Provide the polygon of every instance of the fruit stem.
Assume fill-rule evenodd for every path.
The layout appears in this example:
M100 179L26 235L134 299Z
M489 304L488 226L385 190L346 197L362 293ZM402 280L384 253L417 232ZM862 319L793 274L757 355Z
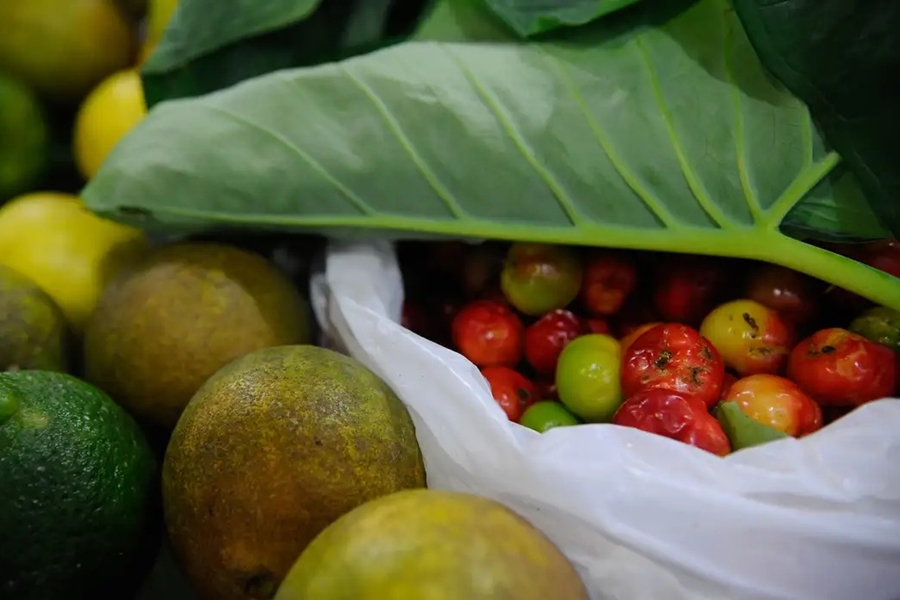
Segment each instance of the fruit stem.
M766 239L757 239L761 259L802 272L862 296L880 305L900 311L900 279L882 271L825 249L780 234L776 234Z

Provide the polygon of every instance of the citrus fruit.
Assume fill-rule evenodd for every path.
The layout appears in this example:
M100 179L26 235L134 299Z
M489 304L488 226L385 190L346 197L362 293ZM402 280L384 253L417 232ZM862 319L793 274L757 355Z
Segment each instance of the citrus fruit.
M64 194L43 192L22 196L11 201L0 209L0 264L6 264L31 279L50 295L62 310L74 332L80 332L107 284L124 268L132 264L146 253L147 243L144 234L139 230L100 218L89 211L77 197Z
M348 513L322 532L299 557L275 596L275 600L401 600L414 599L447 600L587 600L589 596L576 570L556 546L532 525L499 503L472 495L438 490L409 490L395 493L369 502Z
M187 403L208 378L231 361L260 348L309 342L309 325L305 301L287 277L273 265L257 254L223 244L194 242L162 246L131 272L112 284L101 299L85 330L84 358L86 379L110 393L117 401L135 414L171 429Z
M6 266L0 265L0 371L23 369L38 369L65 371L68 364L68 330L63 314L50 297L35 284L22 275Z
M74 155L79 171L85 179L90 179L99 169L108 154L115 146L145 115L147 111L139 73L133 69L116 73L107 78L90 93L82 104L76 118L74 137Z
M171 19L178 5L179 0L149 0L148 12L147 33L146 41L152 44L157 44L162 38L163 34Z
M563 350L559 358L556 375L557 390L560 401L574 414L589 422L609 422L623 400L620 382L621 350L618 341L609 335L601 334L587 334L574 339Z
M19 81L0 74L0 203L31 188L47 166L49 154L49 129L36 97L29 88Z
M262 349L229 364L210 378L192 399L172 434L163 465L163 494L166 522L175 553L201 597L219 600L269 599L307 544L335 519L369 500L398 490L425 486L424 467L411 418L399 399L377 376L351 358L322 348L296 345Z
M23 371L0 373L0 526L0 597L21 600L59 600L73 598L131 598L150 563L155 549L158 507L155 503L157 466L149 447L136 423L103 392L69 375L44 371Z
M0 0L0 20L3 30L0 40L0 70L20 78L50 100L68 105L78 102L107 75L130 66L136 49L136 33L123 12L110 0Z

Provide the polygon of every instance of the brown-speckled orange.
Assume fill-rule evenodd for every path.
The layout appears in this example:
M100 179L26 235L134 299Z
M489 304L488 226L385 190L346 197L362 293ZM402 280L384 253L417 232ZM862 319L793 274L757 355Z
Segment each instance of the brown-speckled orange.
M274 600L588 600L589 596L577 572L560 550L537 529L501 504L472 495L439 490L417 490L401 492L375 500L347 514L328 528L311 544L292 568Z
M38 369L65 372L68 366L69 335L64 315L51 298L29 279L10 268L0 265L0 371L24 369Z
M260 350L234 362L211 378L190 402L173 433L163 466L163 493L167 526L174 550L194 586L205 600L268 600L298 556L316 535L345 513L367 501L396 491L425 486L424 467L410 416L398 398L377 376L349 357L315 346L285 346Z
M134 414L171 428L192 396L211 375L233 360L260 348L309 342L308 312L304 300L285 275L261 256L230 246L212 243L182 243L161 247L144 264L114 282L104 293L85 330L85 377Z

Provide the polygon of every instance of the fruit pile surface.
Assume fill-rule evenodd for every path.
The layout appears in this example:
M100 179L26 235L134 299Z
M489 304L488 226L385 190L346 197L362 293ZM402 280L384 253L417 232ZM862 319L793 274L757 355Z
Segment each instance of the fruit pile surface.
M460 352L481 370L496 401L510 420L540 432L583 423L613 423L672 438L720 455L780 437L808 435L864 403L898 394L899 313L870 305L864 299L786 268L755 262L687 255L602 250L531 243L469 245L452 243L407 243L400 252L408 294L402 322L411 330ZM900 275L900 245L896 241L834 248L893 275Z

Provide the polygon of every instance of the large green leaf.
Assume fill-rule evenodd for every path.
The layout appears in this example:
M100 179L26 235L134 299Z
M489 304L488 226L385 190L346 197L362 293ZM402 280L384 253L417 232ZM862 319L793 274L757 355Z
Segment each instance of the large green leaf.
M271 74L206 97L162 104L116 149L84 193L88 206L101 214L142 225L197 230L221 226L319 231L335 235L368 229L404 236L436 235L533 240L745 257L767 260L798 269L893 306L900 306L900 280L783 235L781 222L811 198L811 215L832 214L820 223L847 227L833 215L849 214L859 234L872 219L850 194L840 192L840 158L823 145L804 105L766 76L726 0L645 0L628 17L604 19L547 43L494 42L472 43L414 41L338 63ZM436 10L433 18L454 19L453 27L422 26L445 38L468 31L458 20L469 13L473 0L464 0L462 12Z
M181 0L159 45L142 69L145 94L149 107L168 99L196 96L227 87L258 75L286 68L307 65L335 58L338 52L341 36L355 0Z
M731 0L765 66L793 92L807 103L829 142L842 156L860 180L883 223L896 235L900 237L900 86L896 83L900 75L900 1L890 0Z
M604 16L628 7L639 0L566 0L551 2L544 0L487 0L488 6L522 37L529 37L555 30L563 27L584 25Z
M307 17L319 6L322 0L180 0L159 47L154 53L150 64L182 65L233 43L286 27Z

